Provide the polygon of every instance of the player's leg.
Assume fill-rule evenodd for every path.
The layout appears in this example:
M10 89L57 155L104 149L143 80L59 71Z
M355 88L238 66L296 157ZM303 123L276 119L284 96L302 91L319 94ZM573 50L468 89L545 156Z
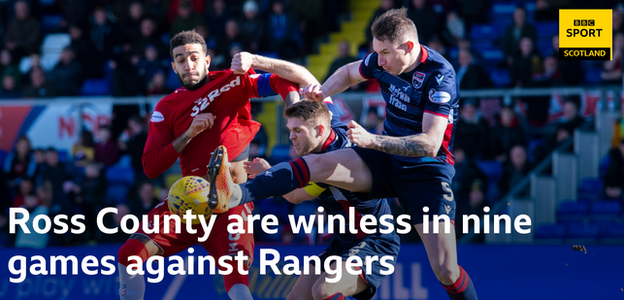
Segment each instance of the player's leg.
M240 189L233 187L233 195L230 199L230 206L234 206L252 201L285 194L295 189L306 186L310 182L320 182L356 192L370 192L375 174L371 172L368 155L372 160L373 156L386 154L377 151L357 148L357 152L353 149L343 149L326 153L310 155L288 162L280 163L258 175L252 181L239 185Z
M327 279L334 279L337 275L331 275L326 272L324 272L314 284L312 290L313 299L317 300L334 299L341 299L361 293L369 289L369 285L363 278L363 276L350 274L347 269L345 261L341 261L335 262L331 264L331 269L334 270L340 268L341 279L337 282L331 283L327 282ZM356 270L351 270L352 272Z
M436 276L446 290L451 299L468 299L473 300L478 299L472 281L466 272L458 265L457 258L456 241L454 224L456 204L450 185L450 181L454 173L452 166L442 163L438 165L404 165L396 169L396 179L393 186L406 212L410 214L412 223L423 241L431 266ZM427 221L427 234L424 228L424 221ZM428 215L428 219L424 219L424 214ZM414 191L419 191L415 196ZM435 224L438 230L434 229Z
M253 260L254 242L253 234L245 233L229 233L226 229L229 223L236 221L228 218L232 214L240 215L246 220L246 216L251 214L253 210L253 202L245 205L234 208L218 216L213 229L207 241L201 244L217 261L222 256L236 256L239 251L243 251L243 254L249 257L248 261L243 262L242 271L239 267L238 262L234 260L230 261L233 271L232 273L224 276L225 289L232 300L252 300L251 292L248 290L249 282L248 275L242 274L243 272L247 271ZM245 232L247 232L247 221L243 225ZM225 269L219 266L220 269Z
M320 275L310 274L301 274L298 278L295 284L292 289L289 293L286 300L313 300L312 289L316 281L319 279ZM310 270L314 269L314 265L310 265Z
M127 271L127 266L138 263L134 259L130 259L131 256L139 256L143 262L153 255L169 256L179 252L191 246L197 242L196 237L189 234L184 231L185 226L182 226L183 232L179 234L173 232L167 233L163 232L164 226L165 216L170 214L166 199L149 212L148 219L152 221L155 215L159 215L159 224L154 224L160 228L160 233L147 233L143 232L141 223L138 231L129 238L121 247L118 253L118 265L120 284L120 299L125 300L136 300L143 299L145 290L145 283L144 276L140 275L129 275ZM171 229L175 228L175 224L172 220L169 225Z

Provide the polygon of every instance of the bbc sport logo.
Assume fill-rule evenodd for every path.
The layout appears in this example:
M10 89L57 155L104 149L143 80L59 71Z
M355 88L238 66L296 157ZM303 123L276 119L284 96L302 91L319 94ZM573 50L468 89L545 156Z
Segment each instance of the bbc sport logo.
M559 60L612 60L612 11L608 9L562 9L559 12L559 35L560 39Z

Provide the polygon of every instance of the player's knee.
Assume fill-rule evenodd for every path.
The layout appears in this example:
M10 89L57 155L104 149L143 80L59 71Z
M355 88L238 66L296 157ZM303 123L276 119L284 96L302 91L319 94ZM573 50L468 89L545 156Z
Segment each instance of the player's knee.
M149 257L149 252L146 246L140 241L136 239L131 238L126 241L120 248L118 252L118 262L125 266L126 266L137 261L128 258L132 256L139 256L144 263Z
M446 265L442 265L435 268L434 266L434 272L439 281L443 283L444 284L452 284L456 282L459 277L460 273L458 267L453 268L453 267Z

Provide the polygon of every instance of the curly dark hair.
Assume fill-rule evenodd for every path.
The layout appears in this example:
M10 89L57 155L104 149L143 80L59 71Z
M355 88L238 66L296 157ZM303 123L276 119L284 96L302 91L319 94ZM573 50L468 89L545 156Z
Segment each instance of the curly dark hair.
M179 46L182 46L188 44L200 44L205 55L207 52L207 46L203 37L193 30L189 31L183 31L176 34L170 41L170 53L173 58L173 49Z

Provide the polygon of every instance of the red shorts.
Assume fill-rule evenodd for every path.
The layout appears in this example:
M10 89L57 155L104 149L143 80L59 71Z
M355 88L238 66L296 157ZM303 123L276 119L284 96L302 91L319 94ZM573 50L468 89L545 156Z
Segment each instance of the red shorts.
M232 214L237 214L242 216L243 220L247 220L247 215L251 215L254 207L252 202L244 205L238 206L231 209L225 213L218 215L209 237L206 241L201 244L215 260L224 255L235 255L242 250L250 259L249 266L253 260L254 246L254 235L249 233L239 234L229 234L226 227L229 223L228 216ZM159 228L160 233L152 233L148 234L144 232L141 225L135 234L143 234L148 237L158 245L162 250L162 256L167 257L180 252L198 243L198 239L204 236L205 232L200 224L193 225L192 228L198 231L193 235L186 231L186 224L181 222L181 233L175 234L175 221L171 220L169 233L163 233L164 229L164 216L171 215L166 200L165 200L149 212L148 220L153 220L154 215L159 215ZM234 267L234 272L229 275L225 275L226 292L234 284L241 283L248 285L248 277L237 273L238 268ZM244 227L246 233L248 231L247 222L244 222Z

